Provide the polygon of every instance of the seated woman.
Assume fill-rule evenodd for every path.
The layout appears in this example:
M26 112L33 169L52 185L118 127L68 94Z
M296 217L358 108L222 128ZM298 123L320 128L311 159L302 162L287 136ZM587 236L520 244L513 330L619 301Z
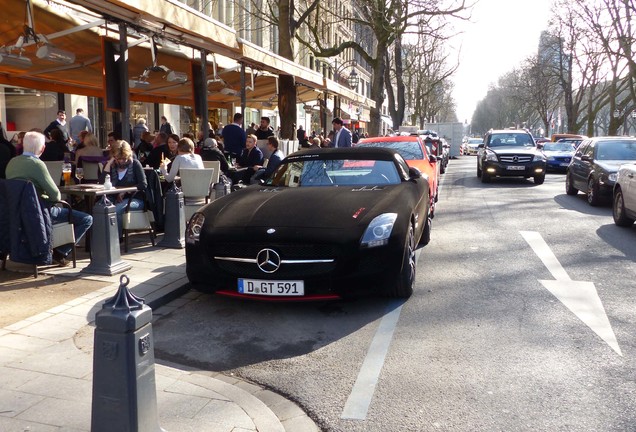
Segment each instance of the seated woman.
M143 167L139 161L133 158L133 152L129 143L120 139L114 149L113 158L113 162L110 166L108 171L104 171L100 180L103 183L106 174L109 174L113 187L125 187L136 186L137 190L145 192L147 188L147 182ZM115 203L117 218L119 235L120 239L122 235L122 215L128 203L128 198L137 194L121 193L115 196ZM143 208L143 199L134 197L129 208L133 209L138 209Z
M80 157L103 157L103 150L99 146L96 136L89 132L87 132L83 140L84 146L76 151L75 156L75 162L77 163Z
M177 155L177 149L178 143L180 139L178 135L172 134L168 136L166 144L162 144L154 148L149 154L145 162L148 165L157 170L161 164L162 160L168 159L168 164L174 160Z
M194 144L192 140L188 138L182 138L178 143L177 148L178 154L174 159L168 172L167 166L170 160L164 159L160 165L160 170L167 182L173 182L180 168L204 168L203 162L200 156L194 153Z

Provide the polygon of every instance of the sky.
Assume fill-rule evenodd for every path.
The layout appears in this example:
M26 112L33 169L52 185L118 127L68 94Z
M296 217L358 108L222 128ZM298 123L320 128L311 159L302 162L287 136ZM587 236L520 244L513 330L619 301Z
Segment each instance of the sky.
M551 0L481 0L473 7L471 22L457 23L456 27L464 32L451 43L455 49L461 48L459 55L459 67L455 74L455 83L454 96L457 106L458 120L462 122L470 120L478 102L485 97L490 84L497 83L499 77L516 67L524 59L537 53L540 33L547 28L547 23L550 17Z

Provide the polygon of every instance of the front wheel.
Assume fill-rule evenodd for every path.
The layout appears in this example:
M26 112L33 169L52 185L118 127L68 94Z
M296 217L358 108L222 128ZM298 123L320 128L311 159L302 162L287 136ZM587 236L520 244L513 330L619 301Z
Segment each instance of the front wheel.
M628 227L634 223L634 219L628 218L626 215L624 203L624 199L622 191L619 187L614 194L613 209L613 217L614 221L617 226Z
M402 266L396 283L389 290L387 294L391 297L398 298L408 298L412 295L415 281L416 271L416 248L413 224L409 224L409 228L404 247Z
M599 187L597 183L591 177L588 182L587 200L589 205L596 206L600 205Z
M477 163L477 176L479 179L482 175L482 171L479 165L479 163Z
M572 195L577 195L578 191L579 190L573 187L571 175L568 171L568 173L566 173L565 183L566 193L568 195L574 196Z
M540 185L544 183L545 179L545 174L541 174L539 175L535 175L534 178L534 182L535 184Z
M431 216L427 218L427 220L426 224L424 228L418 245L421 246L425 246L429 243L431 238L432 222Z
M491 182L491 178L490 174L485 173L487 172L482 172L481 175L481 182L484 183L489 183Z

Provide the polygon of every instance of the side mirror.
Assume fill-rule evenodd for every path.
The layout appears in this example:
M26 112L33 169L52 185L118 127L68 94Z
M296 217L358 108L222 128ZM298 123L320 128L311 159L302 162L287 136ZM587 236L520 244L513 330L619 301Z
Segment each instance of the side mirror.
M430 154L429 154L428 158L430 163L436 163L440 158L437 156Z
M409 167L409 178L413 180L416 179L423 177L419 169L415 167Z

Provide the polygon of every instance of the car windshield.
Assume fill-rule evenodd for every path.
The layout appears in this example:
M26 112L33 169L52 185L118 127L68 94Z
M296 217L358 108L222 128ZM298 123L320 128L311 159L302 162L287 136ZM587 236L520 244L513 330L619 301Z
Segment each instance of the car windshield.
M596 143L596 159L601 160L636 160L636 140L634 141L600 141Z
M545 143L543 149L545 151L572 151L574 150L573 146L571 142L564 141L564 142L549 143Z
M264 184L277 187L311 187L381 185L399 184L401 180L394 162L382 160L345 159L319 159L313 158L293 158L280 165L272 177Z
M489 147L516 146L523 146L534 147L534 143L532 139L528 134L524 133L500 133L498 134L493 134L490 136Z
M416 141L382 141L380 142L368 142L362 143L359 145L364 146L386 148L394 149L406 160L420 160L424 158L423 152L420 144ZM429 150L430 153L430 147Z

